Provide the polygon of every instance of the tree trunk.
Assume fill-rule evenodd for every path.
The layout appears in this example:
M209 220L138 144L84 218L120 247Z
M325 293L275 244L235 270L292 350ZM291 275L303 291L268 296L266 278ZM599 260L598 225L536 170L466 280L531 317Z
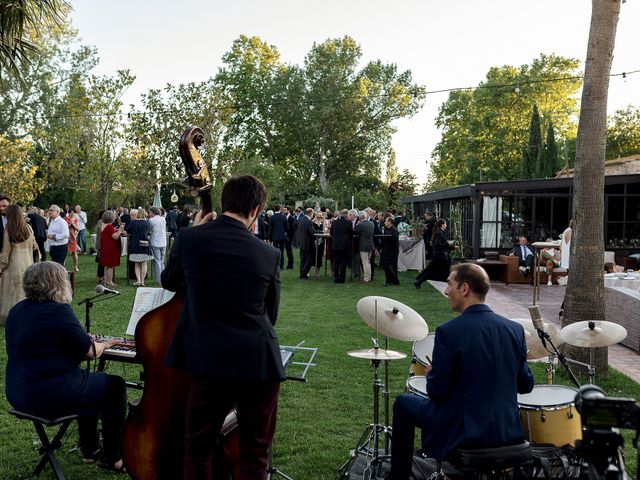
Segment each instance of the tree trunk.
M566 293L563 326L579 321L605 319L603 269L604 247L604 188L607 96L617 24L620 10L620 0L592 0L592 12L577 138L574 184L573 214L576 224L572 239L569 280ZM608 369L607 347L595 350L596 375L606 373ZM570 358L589 363L589 349L565 345L565 351Z

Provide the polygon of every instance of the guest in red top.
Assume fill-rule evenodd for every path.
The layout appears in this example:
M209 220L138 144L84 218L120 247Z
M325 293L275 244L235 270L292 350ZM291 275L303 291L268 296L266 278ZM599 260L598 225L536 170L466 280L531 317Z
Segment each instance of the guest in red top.
M121 253L120 244L120 237L123 231L122 225L116 229L112 224L116 217L114 211L106 211L102 217L103 224L101 228L100 237L100 247L99 264L105 267L104 278L105 280L104 285L111 288L117 287L113 282L115 267L119 266Z

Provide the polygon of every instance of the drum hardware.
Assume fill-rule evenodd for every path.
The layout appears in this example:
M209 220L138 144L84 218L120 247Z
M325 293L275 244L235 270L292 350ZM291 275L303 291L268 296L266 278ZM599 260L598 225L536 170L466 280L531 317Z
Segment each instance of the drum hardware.
M340 468L340 478L348 478L352 467L360 454L366 458L366 466L362 473L363 480L377 479L383 472L382 463L390 460L390 445L392 437L389 414L389 386L388 361L406 358L406 354L388 349L388 337L403 340L418 340L428 334L428 327L422 317L413 310L397 301L388 298L371 296L362 298L357 305L358 312L367 325L375 329L376 335L372 338L373 348L348 352L349 356L370 360L373 368L373 420L364 430L349 458ZM384 399L384 423L380 424L380 395L381 391ZM379 333L385 335L385 349L380 349ZM384 360L384 383L380 376L380 365ZM384 436L383 448L380 448L381 436Z
M569 359L572 363L586 367L588 369L589 383L593 385L595 376L594 354L595 348L607 347L618 343L626 338L627 332L625 328L612 322L590 320L592 321L582 321L573 323L562 328L560 332L560 336L565 343L576 347L589 348L589 364Z

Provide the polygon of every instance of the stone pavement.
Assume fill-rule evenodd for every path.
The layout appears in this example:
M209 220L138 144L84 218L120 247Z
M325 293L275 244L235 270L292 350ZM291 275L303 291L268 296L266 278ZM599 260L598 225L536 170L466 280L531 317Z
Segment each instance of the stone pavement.
M530 318L528 307L532 305L533 297L533 286L526 284L516 284L506 285L493 281L485 303L497 313L508 318ZM559 317L560 307L564 298L566 287L558 285L541 285L540 299L537 303L540 308L544 321L552 323L559 331L561 327ZM640 384L640 355L631 349L619 344L608 348L609 365L620 371ZM444 294L445 282L428 281L432 286Z

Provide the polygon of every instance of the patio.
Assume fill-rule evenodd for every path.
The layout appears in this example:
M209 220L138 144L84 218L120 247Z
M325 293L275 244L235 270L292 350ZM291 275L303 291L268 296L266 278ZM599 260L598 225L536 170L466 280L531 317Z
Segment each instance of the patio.
M530 318L528 308L532 303L532 286L527 284L512 284L507 286L500 282L492 282L486 302L495 312L508 318ZM640 382L640 355L631 349L619 344L608 347L609 365L632 378L637 382ZM558 314L566 291L566 286L555 285L547 287L544 284L541 288L540 300L536 303L540 308L544 321L552 323L559 331L561 327ZM447 283L433 281L428 282L443 294Z

